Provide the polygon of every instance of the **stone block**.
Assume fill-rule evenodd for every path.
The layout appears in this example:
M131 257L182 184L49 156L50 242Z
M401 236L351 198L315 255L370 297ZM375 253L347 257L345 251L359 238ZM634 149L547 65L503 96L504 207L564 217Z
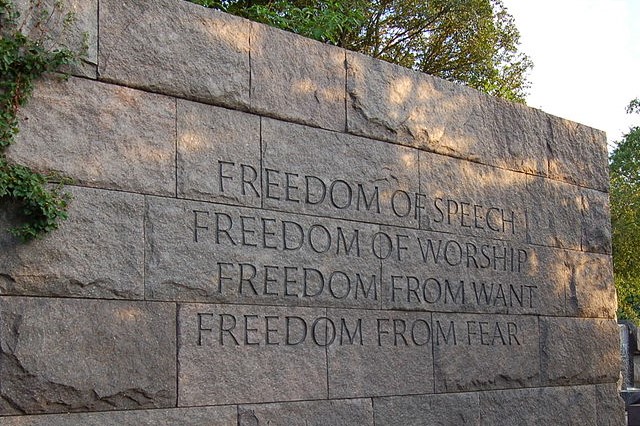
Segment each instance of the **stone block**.
M73 77L66 81L53 77L40 82L35 89L33 98L20 114L20 132L15 143L7 150L10 159L38 170L53 170L72 178L75 183L88 186L162 195L175 195L175 101L167 97L121 87Z
M9 234L9 229L20 224L13 209L2 207L0 213L0 294L72 297L142 299L144 295L143 271L144 265L143 225L144 217L144 199L142 195L77 187L65 188L72 196L66 221L62 221L59 229L39 239L25 244Z
M0 377L0 414L27 414L171 407L176 402L176 353L175 332L176 310L173 304L122 301L34 298L0 296Z
M260 145L260 117L249 114L187 101L177 100L178 130L177 176L179 197L258 207L261 205L261 181L262 177Z
M373 411L370 399L352 399L348 400L310 401L273 404L238 406L239 417L238 426L257 426L261 425L278 426L373 426Z
M605 318L614 319L616 314L617 305L616 296L616 290L614 284L611 257L607 255L566 251L564 264L568 273L567 292L567 315L572 316Z
M252 23L251 40L251 110L260 114L339 131L345 131L345 50L258 23Z
M170 409L137 410L89 413L73 413L27 416L15 416L0 418L3 425L10 426L102 426L106 425L133 426L177 425L186 426L237 426L237 410L235 406L218 406L213 407L176 408Z
M417 228L417 223L414 205L419 186L418 157L417 150L363 138L267 119L263 119L262 134L263 163L265 169L263 173L263 195L264 207L288 211L378 223L388 223Z
M621 426L625 425L625 409L624 402L620 396L617 384L613 383L595 385L596 421L597 426Z
M609 185L608 168L608 154L606 136L604 132L559 117L549 116L549 124L553 138L547 146L549 161L549 177L567 182L601 191L608 192Z
M609 194L603 192L587 189L582 189L582 212L583 216L582 225L582 240L581 247L583 251L610 254L612 249L611 220L609 200Z
M470 235L522 242L526 241L526 210L527 206L526 175L519 173L444 156L420 152L420 193L425 194L424 199L420 201L424 206L421 217L421 228L431 230L463 235Z
M377 424L388 426L424 425L471 425L475 426L480 424L480 419L478 411L478 393L457 393L453 394L417 395L377 398L374 399L374 413Z
M100 30L99 47L99 79L193 100L236 108L245 109L249 108L249 87L250 81L249 48L250 22L246 20L186 2L171 0L101 0L99 19Z
M553 388L539 388L495 391L479 393L481 425L493 426L532 425L566 425L579 426L596 425L596 403L593 386L581 386L579 387Z
M64 46L74 52L82 55L78 64L64 67L64 71L75 75L84 76L95 79L97 75L98 14L98 0L64 0L59 2L54 0L40 0L36 2L32 0L13 0L16 9L21 15L19 20L22 27L22 32L28 35L33 39L40 40L45 47L52 49ZM38 26L37 23L41 12L46 12L46 18ZM69 13L73 19L65 24L65 19ZM38 7L34 7L34 3L38 4Z
M551 137L548 126L548 117L540 111L485 95L473 89L358 54L349 52L347 56L347 130L351 133L415 147L449 156L533 174L546 175L547 171L546 148Z
M178 387L178 406L191 406L307 400L327 398L327 385L326 358L325 309L263 307L257 306L235 305L180 304L178 318L178 360L179 364Z
M527 184L528 196L527 222L528 242L540 245L577 250L581 250L582 230L582 196L578 187L566 183L554 181L544 178L529 176Z
M562 318L540 317L540 349L542 381L544 385L564 386L584 384L615 383L620 375L620 350L618 328L615 320Z
M540 380L539 336L537 317L526 316L453 314L433 314L432 332L435 385L436 393L530 387L538 385Z
M386 309L418 310L436 312L457 312L565 315L565 294L569 277L564 258L564 251L543 247L505 241L382 226L380 234L385 236L378 239L382 247L378 252L385 254L390 253L382 262L382 306Z
M146 228L146 294L148 299L226 303L263 304L290 306L328 306L380 308L380 260L375 256L372 246L377 227L373 225L215 204L148 197Z
M351 398L405 394L421 394L433 392L433 371L431 313L422 313L328 309L327 316L333 320L327 327L329 336L336 335L333 344L328 346L328 374L330 398Z

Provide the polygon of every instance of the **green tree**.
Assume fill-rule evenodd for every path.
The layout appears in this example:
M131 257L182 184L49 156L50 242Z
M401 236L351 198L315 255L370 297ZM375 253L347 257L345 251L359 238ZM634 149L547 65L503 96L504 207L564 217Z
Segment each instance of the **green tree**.
M352 0L189 0L195 3L221 10L359 52L452 81L466 84L486 93L523 103L529 86L527 75L532 66L530 59L519 50L519 34L512 17L500 0L376 0L372 1Z
M617 144L610 157L610 170L611 186L610 190L611 204L614 274L615 283L618 294L618 314L619 318L632 320L640 325L640 126L634 126ZM640 100L634 99L627 108L628 113L640 113Z

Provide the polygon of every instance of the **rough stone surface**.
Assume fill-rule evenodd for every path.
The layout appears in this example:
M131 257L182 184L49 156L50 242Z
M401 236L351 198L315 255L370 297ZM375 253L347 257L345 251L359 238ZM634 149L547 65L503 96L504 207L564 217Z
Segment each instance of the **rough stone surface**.
M146 294L148 299L229 303L266 304L293 306L332 306L370 308L380 308L380 260L373 254L372 243L377 227L373 225L214 204L148 197L146 225Z
M538 177L528 176L527 189L529 194L527 214L528 243L578 250L581 250L582 228L583 217L582 212L582 197L578 188L572 185Z
M328 348L329 398L346 398L423 393L433 393L433 360L431 348L431 317L430 313L377 312L354 310L337 310L329 309L327 315L336 326L336 340Z
M578 387L556 388L540 388L496 391L480 393L480 410L481 425L493 426L532 425L567 425L578 426L597 425L594 389L591 385ZM620 426L625 423L615 423Z
M251 42L251 110L266 115L340 131L345 130L345 50L327 45L261 24L252 23Z
M480 420L478 410L478 394L470 393L457 393L455 394L423 395L378 398L374 399L374 412L376 424L390 426L423 425L480 425Z
M605 255L567 251L565 255L566 259L564 263L567 269L569 278L567 289L567 315L585 317L615 318L617 306L616 299L616 291L614 286L612 265L610 256Z
M318 399L327 398L326 348L315 343L314 339L321 339L323 320L314 334L312 328L316 320L325 316L325 309L264 307L239 305L180 304L179 308L178 363L178 406L191 406Z
M618 380L620 373L620 356L618 328L615 320L593 319L583 319L540 317L540 349L542 381L543 385L566 386L583 384L614 383Z
M178 100L177 108L178 120L177 176L179 197L259 207L261 203L260 117L249 114L187 101Z
M415 212L407 201L409 196L414 200L419 188L418 155L416 150L343 134L267 119L263 119L262 136L263 161L265 169L263 180L263 195L264 207L303 213L378 223L388 223L417 228Z
M58 2L54 0L41 0L37 2L30 0L14 0L14 4L21 15L20 19L23 33L27 34L32 38L43 41L44 46L51 48L61 46L82 54L81 62L75 65L67 66L64 71L77 75L96 78L97 72L98 15L98 0L64 0L54 7ZM44 24L36 25L39 14L42 10L48 12ZM70 23L65 24L64 20L69 12L74 17ZM33 3L38 3L40 8L34 8Z
M69 207L69 218L61 223L61 227L40 240L25 244L9 234L9 229L20 224L11 209L0 208L0 289L1 294L74 297L142 299L144 295L143 280L144 257L143 236L144 201L141 195L76 187L66 187L72 198Z
M175 340L175 305L168 304L122 301L106 301L16 297L6 296L0 298L0 413L5 414L27 414L61 412L170 407L175 404L176 345Z
M314 401L273 404L239 406L238 426L257 426L261 425L280 426L373 426L373 411L370 399L352 399L348 400Z
M420 192L425 195L426 200L417 200L425 206L422 212L421 228L431 230L464 235L470 235L524 242L526 238L526 210L527 206L526 179L527 175L435 154L420 152Z
M8 157L12 160L39 170L53 170L73 178L75 183L88 186L165 195L175 195L175 102L171 98L89 80L71 77L67 82L53 76L37 85L33 98L21 113L20 125L21 129L16 141L8 150Z
M450 156L524 172L542 175L547 174L547 162L544 154L551 137L548 127L548 117L540 111L490 97L472 89L355 53L348 52L347 57L347 130L352 133L412 146Z
M178 408L168 409L140 410L89 413L75 413L12 417L5 417L0 420L0 424L8 426L102 426L106 425L133 426L177 425L186 426L237 426L237 410L235 406L218 406L216 407Z
M608 193L587 189L583 189L582 194L582 211L583 215L582 232L582 242L581 246L583 251L611 254L612 247L611 222L609 201L609 197Z
M250 25L249 21L190 3L171 0L101 0L99 19L100 30L99 49L99 78L125 85L199 101L244 109L249 107L249 45Z
M614 383L610 383L606 384L600 384L595 386L596 398L596 422L597 426L621 426L625 425L626 417L625 419L624 402L618 392L618 386Z
M548 145L549 153L549 177L602 191L607 193L609 188L608 165L608 153L605 133L575 122L549 115L549 123L553 138Z
M512 316L456 314L433 314L433 357L435 381L435 392L462 392L466 391L530 387L538 385L540 380L540 370L538 318L529 316Z

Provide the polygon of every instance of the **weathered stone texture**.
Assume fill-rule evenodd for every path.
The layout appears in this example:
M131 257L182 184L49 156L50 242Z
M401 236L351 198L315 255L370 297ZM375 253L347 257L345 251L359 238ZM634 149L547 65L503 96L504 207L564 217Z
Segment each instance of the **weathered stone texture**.
M481 425L478 410L478 393L456 393L454 394L423 395L374 398L374 412L377 425L393 426L422 425Z
M0 212L0 289L1 294L73 297L142 299L144 295L143 282L144 255L143 240L144 200L142 195L77 187L66 187L72 198L69 207L69 218L61 223L60 228L41 239L24 244L8 233L10 228L21 224L10 209L3 206Z
M446 155L514 170L543 175L547 174L547 161L539 154L546 152L546 144L550 137L546 116L540 111L486 96L475 90L355 53L349 52L347 56L347 130L352 133L403 144Z
M417 150L343 134L263 118L262 136L263 158L265 170L263 178L264 207L288 211L378 223L388 223L418 228L414 212L400 193L394 206L394 195L398 190L414 195L419 189L418 154Z
M21 112L20 126L21 130L14 145L8 149L8 157L12 160L39 170L53 170L70 177L78 184L97 187L163 195L175 195L175 101L171 98L89 80L72 77L67 81L55 78L48 79L38 84L33 98Z
M527 316L452 314L433 314L433 339L435 387L436 393L528 387L538 386L540 379L539 333L537 317Z
M260 307L256 306L232 305L183 304L179 306L178 406L185 406L321 399L327 396L326 348L313 342L323 332L320 325L316 333L308 329L317 319L325 316L325 309Z
M356 310L337 310L329 309L327 315L336 326L336 340L328 348L329 398L350 398L404 394L433 393L433 369L431 319L430 313L383 312Z
M252 23L251 40L251 110L258 113L312 125L319 127L341 131L345 130L345 50L260 24Z
M608 156L605 132L564 119L549 115L548 118L552 136L551 142L547 145L549 152L549 177L601 191L608 192L609 185L608 168Z
M581 387L545 388L508 390L479 393L480 403L479 415L481 420L479 424L488 426L537 425L569 425L576 426L597 425L596 418L596 402L593 386L580 386Z
M571 316L607 318L614 319L617 307L616 292L614 284L611 257L607 255L566 251L564 265L568 274L567 299L567 315Z
M219 406L215 407L180 408L168 409L139 410L89 413L75 413L12 417L0 418L0 424L8 426L103 426L107 425L132 426L178 425L185 426L237 426L237 410L235 406Z
M0 414L24 414L167 407L174 406L176 395L175 386L176 364L175 306L171 304L121 301L31 298L4 296L0 301Z
M224 303L267 304L290 306L328 306L380 308L380 261L373 253L372 242L378 226L374 225L215 204L148 197L146 239L146 296L158 300L199 301Z
M583 384L614 383L618 380L620 373L620 356L618 328L615 320L559 318L540 317L540 355L542 379L542 385L566 386Z
M349 400L312 401L288 403L238 406L238 426L258 426L262 425L277 426L373 426L373 411L370 399L351 399Z
M624 403L618 392L618 386L614 383L607 384L599 384L595 386L596 402L596 422L597 426L624 426L626 422Z
M528 198L527 221L528 243L578 250L581 250L582 228L582 197L579 188L572 185L539 177L529 176L527 184Z
M261 203L260 195L261 187L260 117L235 111L182 100L178 100L177 107L178 122L177 169L177 185L179 197L259 207Z
M21 13L20 20L22 31L34 39L42 41L44 46L52 48L60 46L65 47L78 54L82 54L81 60L79 64L64 67L67 72L96 79L97 61L98 23L98 0L64 0L59 2L54 0L41 0L37 2L31 0L13 0L16 10ZM36 25L40 15L45 10L46 15L40 25ZM68 13L72 13L72 20L65 23ZM33 7L37 3L38 7Z
M249 107L249 46L250 22L246 20L186 2L169 0L101 0L99 19L100 32L99 45L99 78L104 80L194 100L244 109Z
M608 193L587 189L583 189L582 194L582 212L583 216L582 223L582 241L581 246L583 251L610 254L612 249L611 221L609 199Z

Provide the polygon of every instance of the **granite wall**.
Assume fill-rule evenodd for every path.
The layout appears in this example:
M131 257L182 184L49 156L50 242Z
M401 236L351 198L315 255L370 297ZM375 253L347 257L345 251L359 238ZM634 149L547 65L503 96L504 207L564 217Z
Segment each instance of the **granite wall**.
M69 218L56 233L24 245L5 232L16 223L15 211L4 203L0 211L0 422L5 425L267 425L502 425L529 424L624 425L623 408L615 387L619 376L618 330L615 319L616 299L612 279L606 141L603 132L435 78L179 0L66 0L78 13L77 27L67 37L72 46L85 31L90 44L87 59L67 80L51 77L40 83L21 117L21 134L8 156L39 170L55 170L74 178Z

